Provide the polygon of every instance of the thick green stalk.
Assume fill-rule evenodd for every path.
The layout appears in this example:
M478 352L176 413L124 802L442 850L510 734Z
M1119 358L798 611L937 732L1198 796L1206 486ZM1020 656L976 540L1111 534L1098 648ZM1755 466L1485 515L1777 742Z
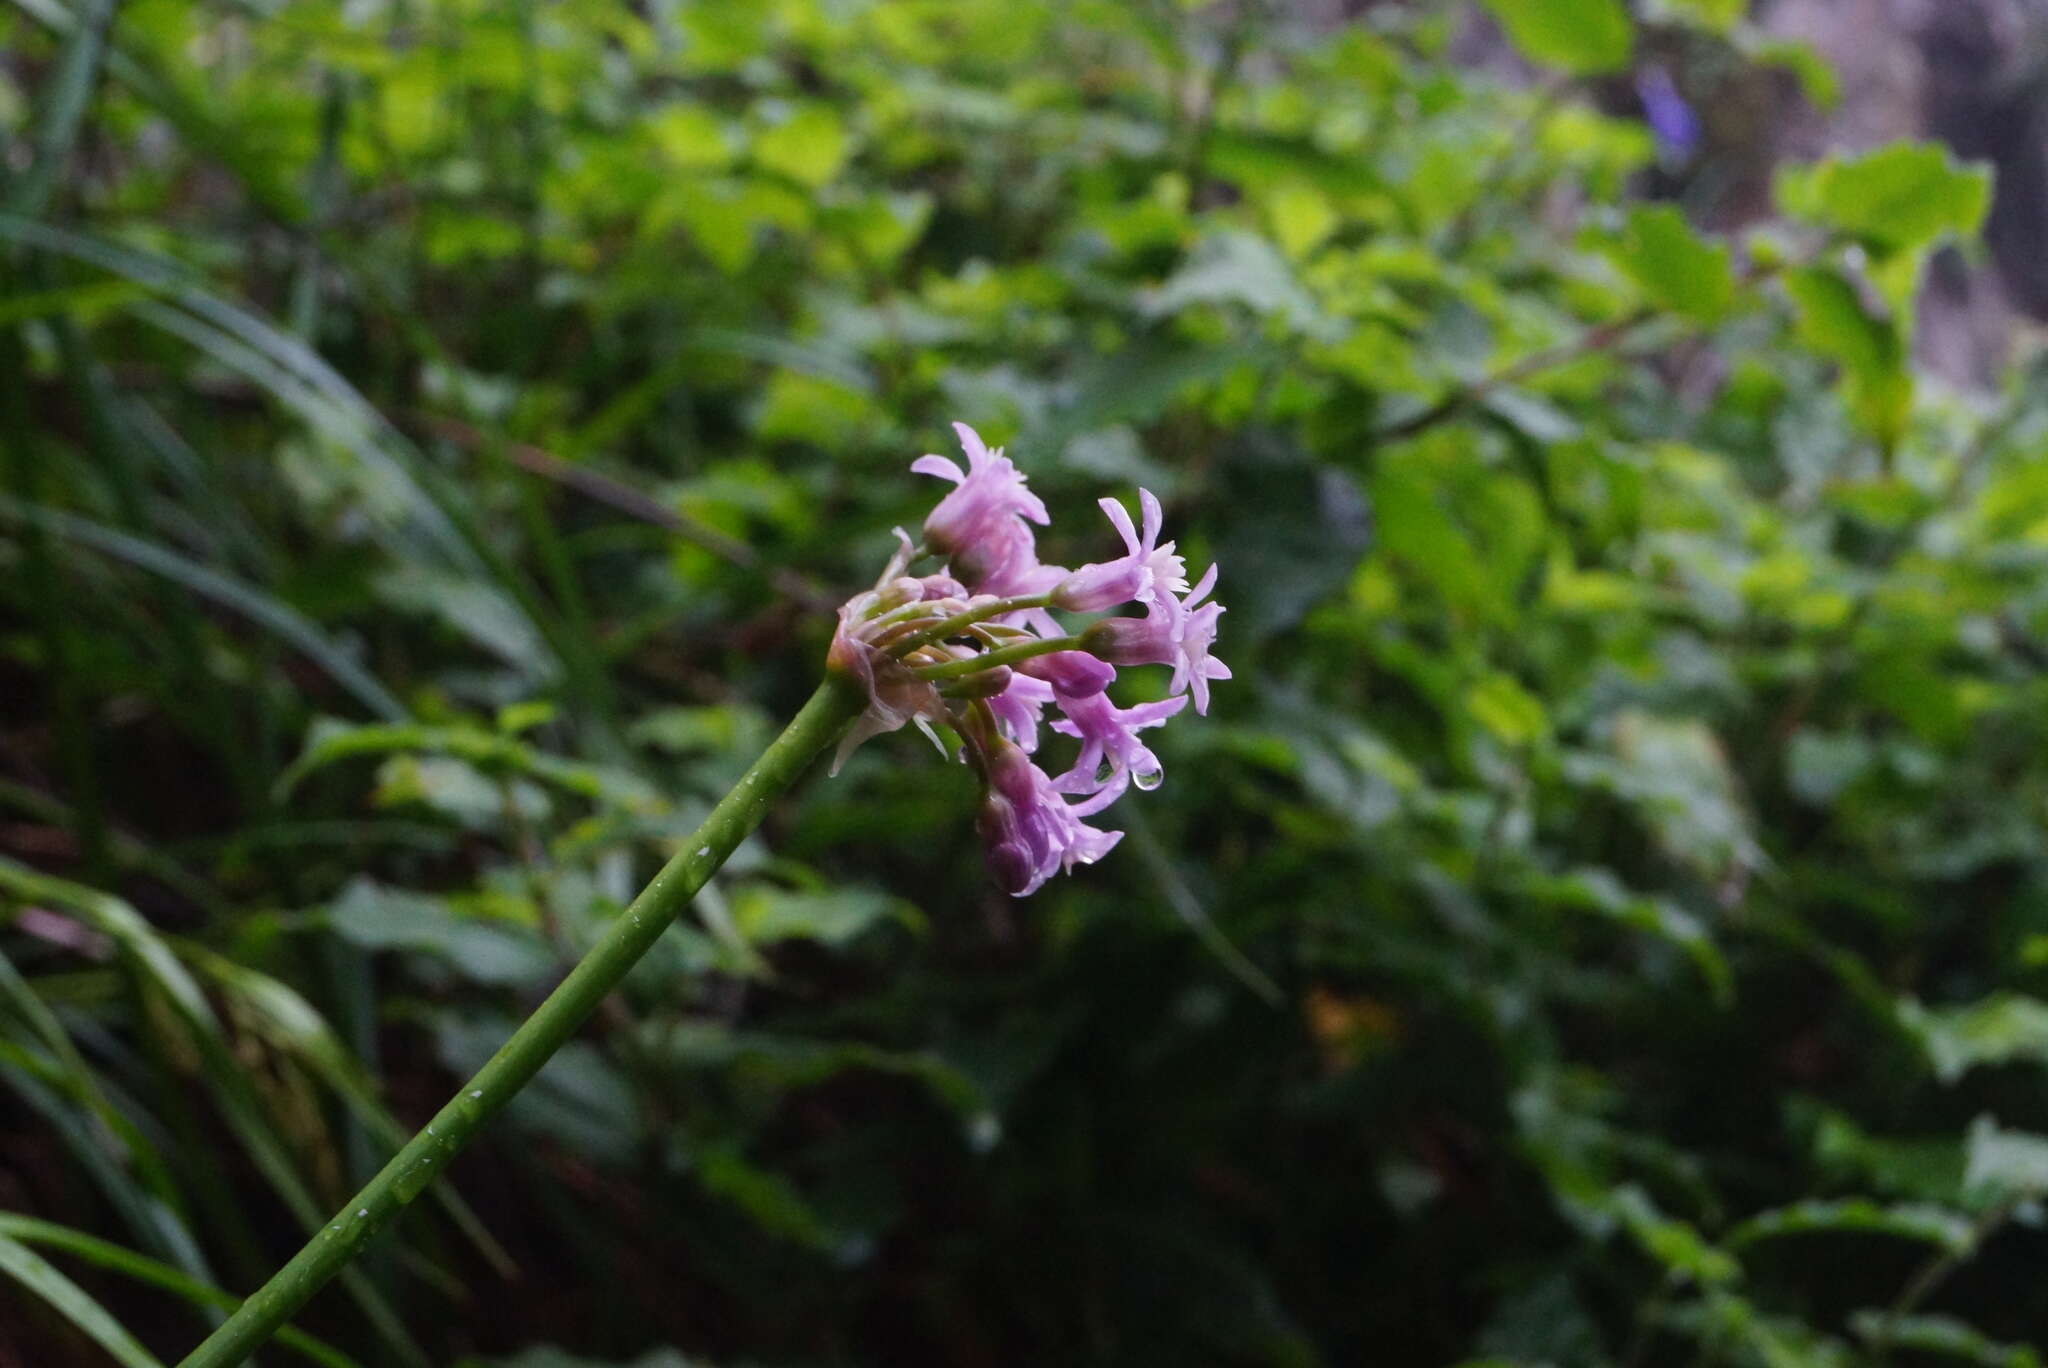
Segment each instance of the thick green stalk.
M769 805L840 735L866 702L856 685L833 673L779 736L577 966L462 1089L310 1242L181 1363L180 1368L227 1368L241 1364L448 1166L448 1162L542 1067L662 935L681 910L761 820Z

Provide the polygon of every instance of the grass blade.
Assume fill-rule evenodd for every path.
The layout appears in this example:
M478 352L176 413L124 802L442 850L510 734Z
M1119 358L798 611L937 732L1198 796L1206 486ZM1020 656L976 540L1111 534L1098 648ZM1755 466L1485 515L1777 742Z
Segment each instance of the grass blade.
M168 579L239 614L285 640L313 661L371 712L390 721L404 720L408 711L382 685L345 654L318 626L279 600L233 578L200 565L178 553L76 515L0 496L0 522L33 526Z
M106 1271L173 1293L200 1308L231 1310L239 1305L239 1299L211 1284L137 1252L60 1224L0 1211L0 1235L26 1245L37 1245L68 1253ZM362 1368L356 1361L318 1339L288 1327L278 1332L277 1341L325 1368Z
M102 1347L125 1368L163 1368L163 1364L134 1339L108 1311L42 1257L10 1235L0 1234L0 1275L7 1276L52 1307Z
M0 856L0 893L21 901L67 907L114 942L133 975L139 992L156 994L169 1008L169 1017L158 1016L158 1029L182 1027L201 1065L199 1073L222 1116L255 1165L298 1222L308 1233L320 1229L326 1215L301 1175L292 1150L270 1125L248 1072L241 1064L201 987L164 938L126 902L109 894L41 874ZM427 1368L428 1360L389 1304L356 1269L342 1273L342 1281L398 1361Z
M13 184L7 197L8 209L31 217L42 213L55 189L83 121L107 48L106 33L113 11L112 0L92 0L82 20L73 27L58 60L36 129L34 158L28 170Z

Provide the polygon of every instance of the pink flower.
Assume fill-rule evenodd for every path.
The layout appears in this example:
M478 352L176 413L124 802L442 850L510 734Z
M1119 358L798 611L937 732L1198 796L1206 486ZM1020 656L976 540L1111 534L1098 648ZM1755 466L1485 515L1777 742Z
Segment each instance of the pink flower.
M1186 592L1185 561L1175 552L1175 543L1157 544L1164 517L1158 499L1142 487L1139 492L1143 521L1143 534L1134 528L1127 510L1117 499L1105 498L1098 502L1123 539L1128 554L1116 560L1083 566L1062 579L1052 591L1054 606L1071 611L1094 612L1145 599L1154 592Z
M1017 579L1036 567L1035 542L1026 520L1043 525L1050 521L1042 501L1027 489L1024 477L999 449L992 453L975 431L962 422L953 425L969 461L966 473L950 458L928 453L912 463L912 471L950 480L956 487L939 502L923 525L926 546L949 559L953 572L976 592L1013 593L1015 589L993 587Z
M1000 885L1015 897L1034 892L1055 872L1096 861L1121 839L1122 833L1091 828L1080 820L1087 805L1069 805L1045 774L1017 747L999 739L986 757L984 771L988 786L978 823L986 847L988 865Z
M1054 731L1080 739L1082 747L1071 769L1054 782L1060 792L1080 795L1099 794L1113 789L1112 798L1132 782L1141 790L1151 790L1160 784L1164 770L1154 753L1137 738L1137 731L1159 726L1183 709L1188 700L1184 695L1119 710L1104 693L1085 698L1061 699L1064 718L1051 724Z
M1100 695L1116 677L1115 667L1096 656L1083 651L1060 651L1020 662L1018 671L1049 683L1065 709L1067 700Z
M856 681L868 703L840 742L831 769L835 775L851 752L870 737L898 729L911 721L931 736L929 721L946 719L944 701L935 687L871 641L872 622L861 615L880 595L874 592L856 597L840 610L840 622L828 652L827 669Z
M1075 570L1039 563L1032 526L1049 518L1016 466L964 424L955 424L968 468L940 455L923 455L911 468L953 484L925 522L922 549L898 529L899 546L873 587L844 606L827 666L860 689L868 704L849 732L840 756L864 738L914 723L940 742L934 724L944 724L984 781L978 823L994 878L1013 895L1034 892L1054 873L1101 858L1122 836L1084 822L1132 789L1158 786L1163 766L1139 735L1186 709L1207 710L1209 682L1231 674L1211 653L1222 606L1204 602L1217 580L1213 565L1190 593L1184 559L1162 535L1163 513L1157 497L1140 488L1140 522L1116 499L1098 501L1123 542L1124 555ZM1172 698L1120 709L1107 696L1119 665L1170 665ZM1048 703L1058 709L1051 728L1079 742L1074 764L1055 781L1033 761ZM1130 602L1144 607L1144 616L1100 620L1076 635L1057 613L1098 613ZM927 551L947 562L921 577L906 572Z
M1210 680L1231 678L1229 667L1210 653L1217 633L1217 620L1225 608L1216 602L1200 604L1215 584L1217 569L1212 565L1185 599L1177 600L1170 594L1156 594L1147 602L1145 618L1109 618L1095 623L1082 634L1083 648L1115 665L1170 664L1174 672L1169 687L1172 692L1191 691L1198 713L1207 713Z
M1038 749L1040 719L1044 706L1054 700L1054 688L1043 681L1014 672L1002 693L988 700L991 711L1005 735L1027 754Z

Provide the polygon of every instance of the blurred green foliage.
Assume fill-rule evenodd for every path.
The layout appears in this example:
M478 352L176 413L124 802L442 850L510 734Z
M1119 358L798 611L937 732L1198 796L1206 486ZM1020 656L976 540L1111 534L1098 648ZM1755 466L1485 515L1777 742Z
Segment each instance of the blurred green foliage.
M1775 63L1819 94L1826 74L1718 0L1489 2L1536 77L1457 59L1479 11L1464 5L1277 7L1067 0L289 0L17 0L0 21L0 434L0 952L0 1344L40 1364L176 1357L221 1298L254 1286L537 1000L811 687L831 616L936 492L904 467L960 417L1009 447L1056 510L1053 560L1101 554L1092 498L1146 484L1195 558L1223 566L1225 685L1214 713L1162 735L1168 776L1112 859L1021 904L994 895L978 867L968 777L899 737L787 806L479 1151L276 1351L333 1363L937 1363L2038 1364L2048 1061L2048 407L2027 368L1995 400L1956 393L1913 368L1916 295L1931 253L1975 232L1990 186L1936 148L1902 144L1783 173L1777 220L1719 239L1644 196L1656 153L1625 86L1637 60Z

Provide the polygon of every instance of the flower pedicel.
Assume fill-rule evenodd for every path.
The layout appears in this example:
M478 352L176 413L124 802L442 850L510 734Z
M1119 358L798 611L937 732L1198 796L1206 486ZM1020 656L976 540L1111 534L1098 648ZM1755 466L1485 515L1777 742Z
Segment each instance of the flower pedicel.
M981 775L984 792L978 823L994 878L1013 895L1032 893L1054 873L1097 860L1122 836L1084 823L1131 787L1156 788L1163 770L1137 733L1161 725L1193 700L1197 713L1207 711L1210 681L1230 678L1228 666L1210 654L1223 606L1207 598L1217 579L1212 565L1190 591L1183 560L1172 542L1159 543L1163 514L1155 496L1140 489L1141 523L1113 498L1099 501L1125 546L1124 556L1071 570L1038 562L1032 524L1047 525L1050 516L1013 463L964 424L954 424L969 464L923 455L910 468L953 483L924 524L922 552L898 529L900 546L874 586L843 605L827 665L858 683L868 703L841 747L840 758L866 738L914 722L932 736L931 723L944 721L961 739L961 757ZM1121 710L1106 696L1120 666L1171 666L1171 698ZM1059 712L1049 729L1081 742L1074 766L1054 779L1034 762L1047 704ZM1144 617L1107 617L1071 634L1051 611L1102 612L1128 606L1144 609ZM944 559L944 570L921 577L905 573L923 552Z

